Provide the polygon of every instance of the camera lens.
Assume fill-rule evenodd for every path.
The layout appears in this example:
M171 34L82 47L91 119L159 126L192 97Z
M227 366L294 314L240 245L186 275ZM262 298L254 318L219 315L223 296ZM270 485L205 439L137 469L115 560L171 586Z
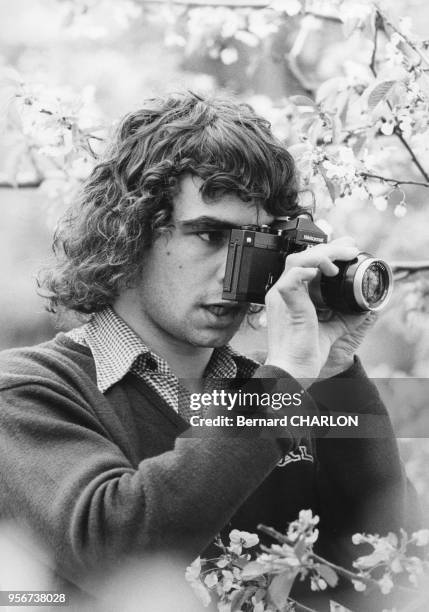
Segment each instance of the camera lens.
M388 280L381 268L376 264L374 263L369 265L364 274L362 280L362 293L367 303L371 306L376 306L383 298L387 290Z
M351 271L353 275L353 295L357 305L362 310L380 310L385 304L392 291L393 280L391 270L387 263L381 260L366 256L360 261L358 256L358 267L354 270L347 270L346 274L349 275ZM365 256L367 254L360 254Z
M381 310L387 303L393 290L393 278L391 270L388 264L382 260L373 257L367 253L359 253L354 260L346 262L339 261L335 262L339 269L339 273L334 277L321 276L318 291L311 291L312 298L316 305L345 313L372 311Z

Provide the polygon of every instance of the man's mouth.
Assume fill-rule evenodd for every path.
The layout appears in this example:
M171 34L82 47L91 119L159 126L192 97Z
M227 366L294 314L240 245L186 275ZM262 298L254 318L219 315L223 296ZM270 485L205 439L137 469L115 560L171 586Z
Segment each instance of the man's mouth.
M239 313L242 309L242 305L235 303L228 304L222 303L217 303L215 304L204 305L204 308L208 310L212 314L218 317L233 316Z

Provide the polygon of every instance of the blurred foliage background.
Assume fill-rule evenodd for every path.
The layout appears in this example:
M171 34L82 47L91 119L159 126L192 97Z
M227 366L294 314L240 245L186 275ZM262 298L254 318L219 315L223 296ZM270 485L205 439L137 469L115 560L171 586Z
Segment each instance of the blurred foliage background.
M362 40L361 31L347 30L329 11L332 2L318 2L318 8L325 18L306 22L306 33L301 26L303 4L295 0L271 3L275 9L288 8L280 23L259 12L265 3L254 0L225 3L210 0L207 7L195 0L172 2L129 0L18 0L0 3L0 68L12 69L34 84L40 96L78 97L84 103L80 111L81 125L91 126L96 137L92 147L100 146L97 135L128 111L139 107L143 99L171 91L189 89L198 92L233 94L246 101L270 119L277 134L292 146L300 141L288 97L307 94L327 80L358 74L360 64L371 55L370 40ZM0 236L0 349L37 343L51 337L57 330L54 320L44 311L42 300L36 295L35 274L50 256L51 237L55 221L73 199L73 188L87 172L91 157L77 160L68 176L66 188L54 171L39 185L29 149L23 154L23 140L4 127L0 144L0 185L1 207ZM352 196L338 197L333 205L326 188L314 191L319 218L335 237L346 234L354 236L362 248L390 260L429 260L428 186L403 185L397 190L384 183L373 186L373 199ZM368 371L373 377L429 376L429 321L427 310L428 278L423 272L397 284L393 299L360 351ZM407 151L389 141L377 153L391 177L422 181ZM429 500L425 463L429 452L426 439L403 442L403 453L421 495ZM386 3L397 17L411 18L416 35L428 39L429 5L423 0L403 0ZM247 353L264 348L265 329L261 325L243 327L233 344ZM367 10L369 2L347 2L336 2L351 23ZM415 417L416 409L404 406L401 415L392 416L398 423ZM406 435L422 435L422 421L414 432L408 426ZM3 117L8 100L0 97L0 109ZM427 401L422 397L418 409L424 414ZM429 173L428 156L419 158ZM240 25L244 10L247 26L244 32ZM400 202L407 201L406 211Z

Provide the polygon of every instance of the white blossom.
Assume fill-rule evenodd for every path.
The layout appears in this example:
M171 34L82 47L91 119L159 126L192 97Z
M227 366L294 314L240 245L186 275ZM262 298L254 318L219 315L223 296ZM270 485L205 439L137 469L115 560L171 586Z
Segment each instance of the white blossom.
M425 546L429 544L429 529L422 529L418 531L413 533L411 538L414 543L418 546Z
M257 534L251 533L244 531L240 531L234 528L229 535L231 544L241 544L245 548L250 548L256 546L259 542L259 538Z
M209 572L204 579L204 583L208 588L212 588L213 587L218 583L218 579L216 573L217 572Z
M358 580L352 580L353 585L356 591L361 592L366 590L366 585L362 582Z
M226 65L229 65L234 63L237 62L238 58L238 52L236 48L232 47L228 47L223 49L220 53L220 58L222 62Z
M282 11L286 12L290 16L294 16L300 13L302 9L301 1L300 3L299 0L275 0L269 4L269 8L278 11Z
M389 593L390 593L394 586L394 584L392 580L390 575L386 573L383 576L378 582L379 585L382 593L385 595Z

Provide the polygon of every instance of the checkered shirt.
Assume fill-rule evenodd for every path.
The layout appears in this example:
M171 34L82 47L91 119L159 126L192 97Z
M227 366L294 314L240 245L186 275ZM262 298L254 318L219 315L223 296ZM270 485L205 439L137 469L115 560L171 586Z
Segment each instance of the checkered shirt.
M146 383L171 407L189 421L190 412L189 408L189 393L170 369L167 362L148 348L140 337L108 306L102 311L95 314L87 324L71 330L66 334L74 341L90 348L95 362L98 389L103 393L123 378L128 372L132 372ZM215 349L204 373L204 392L209 392L215 388L219 379L250 378L260 363L237 353L229 345Z

